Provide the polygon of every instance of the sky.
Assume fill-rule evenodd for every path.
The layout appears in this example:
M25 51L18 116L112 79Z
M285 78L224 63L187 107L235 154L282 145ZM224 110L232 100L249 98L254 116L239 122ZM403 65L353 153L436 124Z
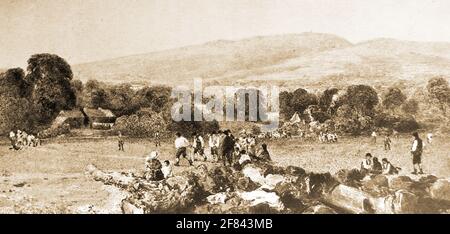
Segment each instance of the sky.
M354 43L377 38L391 38L415 41L450 41L450 0L255 0L76 0L0 0L0 68L26 67L26 60L34 53L54 53L63 57L71 64L81 63L190 45L221 39L228 40L235 40L255 36L308 32L331 33L342 37Z

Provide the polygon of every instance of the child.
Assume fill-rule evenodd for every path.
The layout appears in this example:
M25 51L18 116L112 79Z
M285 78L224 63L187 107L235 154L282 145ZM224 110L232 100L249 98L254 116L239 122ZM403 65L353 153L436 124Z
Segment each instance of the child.
M162 172L164 176L164 178L168 178L173 176L172 173L172 167L169 160L165 160L163 163L163 165L161 169Z
M389 136L390 135L386 135L384 141L384 149L387 150L391 150L391 140Z

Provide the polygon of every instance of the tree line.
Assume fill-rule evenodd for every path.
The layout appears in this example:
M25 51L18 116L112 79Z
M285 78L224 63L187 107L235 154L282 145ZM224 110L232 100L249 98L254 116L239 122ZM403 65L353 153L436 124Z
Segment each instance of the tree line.
M188 132L217 130L220 125L216 122L198 122L190 121L175 122L171 120L170 111L174 101L171 97L171 88L166 86L146 86L137 90L133 89L131 84L125 83L113 85L104 83L93 79L84 83L79 80L73 79L73 73L69 64L62 58L53 54L37 54L29 57L26 72L21 68L13 68L8 70L0 75L0 133L4 134L10 130L21 129L31 132L36 132L46 128L51 124L61 110L68 110L85 107L110 109L117 117L115 129L130 135L147 136L152 134L157 130L179 131L183 130ZM378 93L373 87L366 85L352 85L343 89L329 88L320 93L312 93L303 88L299 88L293 91L284 91L280 93L280 116L286 121L296 112L303 115L309 114L318 122L328 124L339 132L351 134L362 134L375 128L388 128L400 131L411 131L419 128L415 115L420 111L419 106L420 101L412 97L408 98L399 87L389 87L384 93ZM447 79L443 77L435 77L429 80L426 88L429 98L445 117L450 101L450 89ZM246 116L251 107L246 103Z

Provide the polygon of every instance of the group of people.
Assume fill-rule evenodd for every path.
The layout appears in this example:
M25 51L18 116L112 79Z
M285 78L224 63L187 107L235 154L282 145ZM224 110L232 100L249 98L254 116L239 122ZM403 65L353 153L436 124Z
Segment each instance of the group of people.
M338 137L337 134L334 133L324 132L321 131L319 134L319 142L324 143L336 143L338 141Z
M159 153L156 151L152 151L145 159L145 169L144 176L147 180L156 181L168 178L173 176L172 171L173 169L171 164L169 160L165 160L161 163L162 162L158 159Z
M393 166L391 162L389 162L387 158L383 158L381 164L377 157L372 157L371 153L367 153L364 160L361 163L361 171L366 173L377 174L398 174L400 168ZM423 142L418 133L414 132L412 135L414 139L413 140L410 152L412 156L412 162L414 170L413 170L412 174L424 174L422 167ZM391 150L390 146L391 142L389 135L385 136L384 144L385 150ZM430 140L428 137L431 134L427 134L427 140L430 144L432 137Z
M393 165L387 158L383 158L381 162L381 164L379 161L377 157L373 157L370 152L365 155L365 159L361 162L361 171L365 174L382 174L387 175L398 174L401 169L401 168L393 166Z
M41 144L41 142L39 138L34 136L33 134L28 134L24 131L20 130L15 131L17 132L12 131L9 133L9 137L11 144L11 148L9 149L20 150L24 148L24 147L31 146L35 147Z
M212 161L217 162L221 162L225 165L232 166L239 163L241 164L247 160L271 161L270 155L267 149L267 144L261 144L261 149L257 153L257 141L254 135L242 132L239 137L235 137L230 130L220 130L207 135L209 138L208 140L209 150ZM201 157L203 161L207 161L207 157L205 151L205 142L202 136L196 133L193 133L192 144L180 133L176 133L175 145L176 151L175 155L176 159L175 166L179 166L180 158L183 157L192 165L196 157ZM188 154L188 148L192 148L192 154Z

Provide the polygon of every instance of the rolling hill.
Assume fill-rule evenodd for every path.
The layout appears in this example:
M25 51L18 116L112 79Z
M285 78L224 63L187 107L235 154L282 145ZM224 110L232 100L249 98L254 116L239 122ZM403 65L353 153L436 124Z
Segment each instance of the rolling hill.
M351 83L384 84L401 81L417 84L424 84L431 76L439 75L450 76L450 43L432 42L418 42L402 41L391 39L377 39L355 44L334 35L313 33L304 33L261 37L256 37L235 41L215 41L200 45L186 47L83 64L73 65L74 77L83 81L94 79L112 83L127 82L146 84L160 84L177 85L192 81L196 77L200 77L212 84L237 84L250 83L257 84L264 81L288 86L292 84L309 86L320 85L345 85Z

